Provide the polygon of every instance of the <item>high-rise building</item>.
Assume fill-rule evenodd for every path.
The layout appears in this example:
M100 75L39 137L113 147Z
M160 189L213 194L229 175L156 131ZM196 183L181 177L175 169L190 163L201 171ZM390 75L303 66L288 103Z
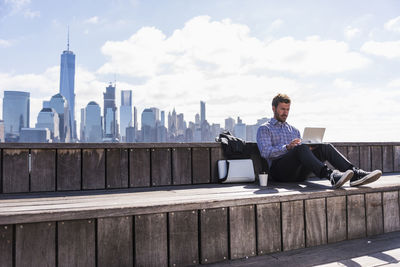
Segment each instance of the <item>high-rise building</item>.
M46 105L46 108L52 108L58 113L59 119L59 130L60 142L67 142L65 143L71 142L72 131L72 127L71 122L69 115L70 115L69 109L68 102L65 97L60 94L55 94L57 95L52 96L49 102L44 102L44 105Z
M0 120L0 142L5 142L5 138L4 127L4 120Z
M205 103L204 101L200 101L200 125L203 124L203 123L206 119L206 110Z
M235 124L235 120L233 118L229 117L230 118L225 119L225 130L227 130L231 132L232 134L234 129Z
M51 134L49 129L45 128L22 128L21 131L20 136L20 140L18 141L25 143L47 143L51 142Z
M76 128L75 113L75 93L74 89L75 73L75 54L69 50L69 32L68 35L67 50L63 51L61 55L60 76L60 94L65 97L68 103L68 111L71 122L71 132L72 134L71 139L76 140L77 138Z
M142 135L142 141L145 142L155 142L156 136L156 115L153 109L151 108L146 108L142 113L141 121L142 125L141 129Z
M241 140L246 140L246 124L244 124L240 118L239 116L237 119L237 123L234 127L234 135L239 138L243 139Z
M6 142L17 142L19 138L20 134L22 128L29 128L30 112L30 92L12 91L4 91L3 106L3 114L4 124L5 138Z
M85 142L85 123L86 125L85 120L85 109L83 108L81 108L81 113L80 130L80 138L81 142Z
M111 141L115 141L118 140L118 124L116 116L117 112L117 108L115 102L115 93L116 87L114 86L110 83L108 87L106 87L106 91L107 92L103 93L104 99L104 132L104 136L107 140Z
M55 109L51 108L44 108L39 112L38 116L37 121L35 128L45 128L49 129L50 133L50 136L53 142L60 142L59 133L59 116Z
M120 117L120 129L121 139L122 141L126 141L126 128L130 126L133 126L132 115L132 91L130 90L121 90L121 96Z
M86 107L85 112L85 136L86 142L101 142L102 140L102 126L101 111L100 107L96 102L92 101L91 100Z

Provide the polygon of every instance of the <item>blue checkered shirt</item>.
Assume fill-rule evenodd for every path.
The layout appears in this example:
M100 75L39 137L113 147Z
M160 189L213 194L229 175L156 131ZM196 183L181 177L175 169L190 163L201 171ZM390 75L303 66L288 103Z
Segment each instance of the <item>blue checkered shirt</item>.
M299 130L285 122L280 122L273 118L268 121L268 122L261 126L259 128L257 132L257 143L261 156L266 159L270 167L273 160L278 158L282 156L287 153L286 145L290 143L294 138L300 138L300 134Z

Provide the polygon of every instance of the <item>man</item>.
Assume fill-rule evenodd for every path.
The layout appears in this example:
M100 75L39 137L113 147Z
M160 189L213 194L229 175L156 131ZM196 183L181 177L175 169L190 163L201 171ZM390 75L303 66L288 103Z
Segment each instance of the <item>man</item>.
M266 159L269 165L270 175L272 179L282 182L300 182L305 180L311 172L321 178L327 178L331 183L334 188L338 188L348 181L350 181L350 186L358 186L367 184L376 181L383 174L379 169L372 172L367 172L358 168L351 163L330 144L322 144L311 146L302 143L299 131L294 127L290 125L286 122L290 109L291 100L286 94L279 94L273 98L272 107L274 118L270 119L267 123L259 127L257 134L257 143L262 157ZM336 169L332 170L322 162L327 161Z

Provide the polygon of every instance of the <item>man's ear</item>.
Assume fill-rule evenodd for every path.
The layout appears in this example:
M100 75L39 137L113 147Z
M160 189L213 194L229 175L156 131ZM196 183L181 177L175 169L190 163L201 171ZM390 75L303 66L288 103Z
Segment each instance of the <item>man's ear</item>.
M272 106L272 110L275 114L276 107L275 109L275 106Z

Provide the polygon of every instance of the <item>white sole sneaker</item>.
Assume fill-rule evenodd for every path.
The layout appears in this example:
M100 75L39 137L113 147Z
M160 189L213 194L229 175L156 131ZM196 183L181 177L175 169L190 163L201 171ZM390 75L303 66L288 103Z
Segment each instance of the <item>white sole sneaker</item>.
M379 170L374 170L376 171L372 171L371 173L360 179L352 182L351 180L350 182L350 186L356 186L365 185L374 182L380 178L382 174L383 173Z
M342 177L333 185L331 186L336 189L339 188L353 177L354 172L351 170L347 170L347 171L343 173Z

